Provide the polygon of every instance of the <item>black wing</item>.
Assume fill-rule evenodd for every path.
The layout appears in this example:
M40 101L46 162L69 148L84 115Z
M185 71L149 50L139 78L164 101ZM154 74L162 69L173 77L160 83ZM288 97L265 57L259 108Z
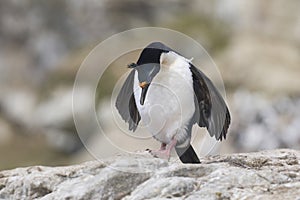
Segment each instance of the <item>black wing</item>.
M193 79L193 86L195 94L195 101L196 111L194 116L195 122L201 127L206 127L210 135L210 136L214 136L218 140L226 139L227 130L228 130L231 118L229 111L224 100L209 78L202 72L190 63L190 69L192 73Z
M132 70L125 81L117 97L116 102L116 107L123 120L129 124L129 130L131 130L135 131L141 118L139 112L138 112L134 96L133 89L134 78L135 70Z

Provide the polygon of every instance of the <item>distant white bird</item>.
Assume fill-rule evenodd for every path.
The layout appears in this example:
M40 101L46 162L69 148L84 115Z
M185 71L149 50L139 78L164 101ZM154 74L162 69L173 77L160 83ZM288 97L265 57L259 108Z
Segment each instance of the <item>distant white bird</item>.
M196 123L201 127L206 127L211 136L215 136L217 140L225 139L230 122L230 114L226 105L222 97L207 76L193 65L190 60L185 58L165 45L159 42L154 42L144 48L137 62L129 65L132 70L126 80L117 97L116 106L121 116L125 122L129 123L129 130L135 131L141 119L146 125L149 131L155 139L161 142L161 149L154 151L150 151L153 156L169 159L171 151L174 147L180 159L183 163L200 163L199 159L190 143L192 126Z

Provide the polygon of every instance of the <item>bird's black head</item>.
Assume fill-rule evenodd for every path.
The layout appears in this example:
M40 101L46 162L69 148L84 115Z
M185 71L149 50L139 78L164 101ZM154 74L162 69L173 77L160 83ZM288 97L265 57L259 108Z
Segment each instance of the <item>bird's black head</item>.
M142 65L151 63L155 63L159 64L160 62L160 57L163 52L165 53L171 51L171 49L162 43L160 42L153 42L143 49L137 62L137 65Z
M160 58L162 53L166 53L170 51L171 51L171 49L165 45L159 42L153 42L143 49L137 62L137 64L132 63L128 66L131 68L133 68L137 71L138 75L139 84L142 89L141 97L140 100L140 104L143 105L145 100L146 94L149 86L151 82L160 69Z

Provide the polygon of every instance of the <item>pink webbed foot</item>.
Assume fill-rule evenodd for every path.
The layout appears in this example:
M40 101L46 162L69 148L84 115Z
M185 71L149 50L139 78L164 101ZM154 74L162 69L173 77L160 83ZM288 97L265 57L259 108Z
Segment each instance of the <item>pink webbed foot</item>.
M155 157L164 159L169 160L171 152L171 151L174 147L175 146L177 141L174 139L167 145L164 143L162 143L160 149L158 150L149 150L148 148L149 153Z
M161 158L164 159L169 160L170 156L170 152L166 150L149 150L149 153L153 156L157 158Z
M156 150L145 149L147 150L145 151L148 151L152 156L165 159L168 159L169 155L167 155L166 148L167 145L164 143L162 143L160 149Z

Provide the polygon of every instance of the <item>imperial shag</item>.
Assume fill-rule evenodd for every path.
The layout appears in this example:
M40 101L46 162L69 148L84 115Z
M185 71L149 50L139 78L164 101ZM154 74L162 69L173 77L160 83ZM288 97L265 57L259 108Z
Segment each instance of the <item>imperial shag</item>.
M129 65L131 71L120 91L117 97L116 106L121 116L129 125L129 130L135 131L141 119L154 138L161 142L161 149L154 151L150 151L153 156L169 159L172 148L174 147L180 159L183 163L201 163L190 142L192 126L196 123L201 127L206 127L210 135L219 140L225 139L230 122L230 114L228 109L224 100L209 78L201 71L192 64L191 60L187 59L178 53L160 42L153 42L143 49L137 62Z

